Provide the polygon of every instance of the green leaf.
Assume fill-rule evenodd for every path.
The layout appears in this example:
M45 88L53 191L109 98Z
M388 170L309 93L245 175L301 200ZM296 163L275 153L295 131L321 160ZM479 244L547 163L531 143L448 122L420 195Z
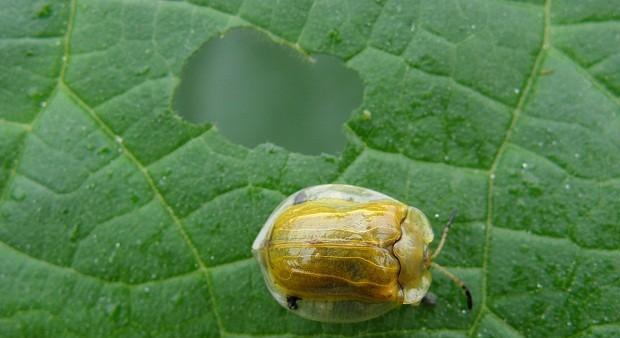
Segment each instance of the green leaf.
M7 337L264 337L343 336L419 337L620 336L620 232L620 2L616 0L484 0L424 1L372 0L260 1L196 0L183 2L134 0L2 1L0 9L0 336ZM377 189L425 211L437 232L453 207L461 211L440 261L472 287L475 307L467 313L461 291L438 273L431 289L440 297L434 308L404 306L378 319L358 324L330 325L306 321L285 311L270 298L250 251L250 244L272 209L286 196L305 186L338 181ZM326 53L340 57L365 80L364 102L345 126L349 144L340 157L300 155L268 144L249 149L229 143L212 126L184 123L169 107L184 61L208 39L240 26L253 27L305 53Z

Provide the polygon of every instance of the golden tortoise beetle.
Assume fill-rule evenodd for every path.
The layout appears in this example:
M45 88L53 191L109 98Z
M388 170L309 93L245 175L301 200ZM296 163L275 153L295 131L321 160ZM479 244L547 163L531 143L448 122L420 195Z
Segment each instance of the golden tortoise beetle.
M376 191L351 185L329 184L306 188L288 197L273 211L253 243L252 250L260 266L269 291L279 304L304 318L325 322L355 322L367 320L381 315L401 304L419 305L425 299L432 280L430 268L435 268L451 279L463 289L467 298L468 309L472 309L472 298L469 290L462 281L445 269L432 261L442 250L450 226L455 216L454 211L443 231L439 244L432 254L428 247L434 236L428 220L421 211Z

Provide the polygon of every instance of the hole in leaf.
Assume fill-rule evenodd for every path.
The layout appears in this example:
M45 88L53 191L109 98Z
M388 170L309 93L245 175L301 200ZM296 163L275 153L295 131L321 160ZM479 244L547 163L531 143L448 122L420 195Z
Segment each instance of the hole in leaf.
M341 151L345 144L343 125L353 110L361 104L363 85L356 72L346 67L341 60L333 56L317 55L309 59L287 46L277 44L264 34L250 29L237 29L229 32L222 37L210 40L189 60L183 71L182 81L175 94L174 107L185 120L198 123L208 121L214 124L222 134L237 143L250 147L266 142L274 143L293 151L309 154L330 153L335 154Z

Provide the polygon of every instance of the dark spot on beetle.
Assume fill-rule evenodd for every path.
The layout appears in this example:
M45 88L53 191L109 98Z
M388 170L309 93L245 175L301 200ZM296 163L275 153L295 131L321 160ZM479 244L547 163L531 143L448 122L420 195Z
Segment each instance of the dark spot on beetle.
M294 296L287 296L287 303L288 309L292 310L296 310L298 309L298 305L297 302L302 299L301 298Z
M302 203L306 201L307 201L307 197L306 193L302 191L295 196L293 204L295 205L298 204Z

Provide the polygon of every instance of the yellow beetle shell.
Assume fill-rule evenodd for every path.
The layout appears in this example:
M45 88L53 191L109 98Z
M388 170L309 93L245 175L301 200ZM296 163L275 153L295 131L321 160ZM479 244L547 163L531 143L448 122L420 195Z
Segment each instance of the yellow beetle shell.
M376 317L401 304L419 304L431 285L431 275L429 270L428 245L433 239L432 229L425 215L419 210L373 190L349 185L330 184L306 188L290 196L277 207L266 222L253 244L252 250L261 268L267 287L274 298L284 307L305 318L325 322L356 322Z

